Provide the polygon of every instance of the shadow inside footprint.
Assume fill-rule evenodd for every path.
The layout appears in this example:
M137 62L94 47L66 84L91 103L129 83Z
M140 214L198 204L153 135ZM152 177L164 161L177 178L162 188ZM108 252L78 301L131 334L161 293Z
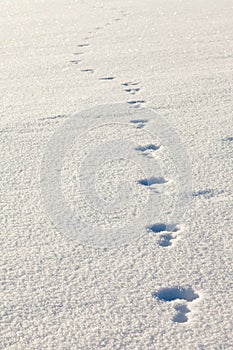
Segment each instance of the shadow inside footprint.
M70 63L74 64L78 64L82 61L80 60L71 60Z
M82 69L81 72L94 73L94 70L92 69Z
M173 321L177 323L184 323L188 321L188 319L186 315L182 313L178 313L173 317Z
M86 47L90 45L87 43L83 43L85 44L79 44L78 47Z
M229 136L231 137L227 137L222 140L224 141L233 141L233 137Z
M40 120L52 120L56 119L65 118L65 115L58 115L54 116L51 116L39 119Z
M214 196L214 191L210 189L206 189L204 190L200 190L196 192L194 192L192 193L192 197L199 197L210 198Z
M144 119L137 119L129 121L134 124L140 123L144 123L144 124L148 122L148 120Z
M140 129L144 128L146 124L148 121L149 120L143 119L137 119L129 121L133 124L135 124L136 128Z
M161 177L149 177L151 178L142 179L138 181L139 184L144 186L148 187L155 184L162 184L167 183L167 180L165 178Z
M104 78L99 78L99 80L106 81L116 79L113 77L102 77Z
M157 292L152 293L152 296L155 298L159 299L159 300L168 302L173 301L178 299L183 300L190 302L200 297L199 296L196 292L195 294L194 290L190 287L186 288L180 287L175 287L171 288L163 288L161 289Z
M147 227L148 230L154 232L154 233L169 232L176 232L180 229L174 224L169 224L167 225L163 223L157 223L152 225L151 225Z
M191 312L186 305L180 304L179 304L174 307L174 308L177 312L177 314L173 317L173 321L179 323L184 323L188 321L188 316L187 318L186 314Z
M123 83L120 85L128 87L129 86L135 86L139 84L139 82L125 82L127 83Z
M145 103L145 101L143 100L135 100L131 101L126 102L131 105L135 105Z
M161 147L159 146L157 146L153 144L147 144L149 145L141 146L137 147L136 150L139 151L144 152L150 150L157 150Z
M134 95L141 90L139 89L141 88L135 88L131 89L125 89L124 91L130 94Z
M158 242L159 245L163 247L166 247L171 246L171 241L173 238L171 235L167 234L168 235L164 235L160 236L160 238Z

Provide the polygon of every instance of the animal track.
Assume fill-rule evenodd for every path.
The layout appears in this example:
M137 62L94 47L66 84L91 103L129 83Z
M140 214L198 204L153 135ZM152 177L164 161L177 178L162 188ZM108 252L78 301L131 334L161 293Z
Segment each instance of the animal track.
M141 90L139 89L141 88L128 88L124 90L126 92L130 94L134 95Z
M80 60L71 60L70 63L74 64L78 64L82 61Z
M144 103L146 102L143 100L134 100L132 101L128 101L127 103L133 107L135 108L139 108L143 102Z
M136 147L136 150L142 152L142 154L148 154L149 152L158 150L161 147L153 144L147 144L149 145L141 146Z
M233 141L233 137L227 137L222 140L224 141Z
M162 247L167 247L172 245L172 242L170 242L174 239L176 239L177 235L180 230L180 228L173 224L167 225L166 225L162 223L156 223L158 224L154 224L147 227L147 231L155 233L159 235L158 245Z
M158 242L159 246L164 247L172 246L170 245L172 244L171 241L173 239L172 235L166 234L168 235L161 235L161 236Z
M65 117L65 115L59 115L55 116L51 116L39 119L40 120L51 120L60 119Z
M133 124L135 124L136 128L140 128L140 129L144 127L148 121L149 120L143 119L137 119L129 121Z
M180 304L176 304L174 308L177 312L175 316L173 317L173 321L179 323L183 323L188 321L188 319L186 315L187 313L191 312L186 305Z
M138 183L141 185L149 187L150 186L156 184L163 184L167 182L168 182L165 178L161 177L149 177L151 178L147 178L139 180Z
M171 288L163 288L158 291L159 292L153 292L151 297L155 298L160 301L165 302L174 302L177 300L182 300L183 303L179 303L174 305L174 309L175 309L177 313L176 314L172 319L174 322L183 323L188 321L188 316L187 318L186 314L191 312L191 310L187 307L186 303L189 303L200 297L199 296L191 287L186 288L182 287L173 287Z
M136 104L140 104L146 102L143 100L135 100L131 101L128 101L127 103L132 105Z
M128 82L120 84L125 87L124 91L131 95L134 95L140 91L140 88L138 87L134 87L136 86L140 83L138 82ZM134 100L126 102L131 105L131 106L135 108L139 108L142 103L146 103L145 102L144 100Z
M84 44L79 44L78 47L85 47L89 46L89 43L82 43Z
M130 94L134 94L133 95L140 91L140 88L138 87L133 87L136 86L140 83L138 82L129 82L121 84L121 85L125 87L125 90L124 91Z
M127 83L123 83L120 85L128 87L131 86L135 86L139 84L139 82L125 82Z
M92 69L82 69L81 72L94 73L94 70Z
M99 80L106 81L110 80L114 80L116 78L114 77L110 76L112 77L107 77L99 78Z
M158 291L153 293L153 296L160 300L168 302L173 301L178 299L183 300L187 300L185 301L190 302L200 297L199 296L196 292L195 294L194 290L190 287L186 288L176 286L178 287L167 288L163 288Z
M214 194L214 193L211 189L208 189L204 190L200 190L196 192L193 192L192 195L194 197L202 197L202 196L206 198L209 198L213 196Z
M148 226L148 229L155 233L168 232L177 232L179 229L176 225L172 224L167 225L163 223L156 223L158 224L154 224L150 226Z
M206 190L200 190L192 193L192 197L202 198L200 197L202 197L206 199L209 199L217 195L219 195L225 192L222 190L204 189Z

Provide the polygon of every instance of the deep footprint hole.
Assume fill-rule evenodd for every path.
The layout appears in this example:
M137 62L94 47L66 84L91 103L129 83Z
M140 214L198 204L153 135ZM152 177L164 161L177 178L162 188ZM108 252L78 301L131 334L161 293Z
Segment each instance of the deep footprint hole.
M99 80L106 81L110 80L114 80L116 78L112 76L110 77L105 77L99 78Z
M158 223L151 225L146 228L148 229L146 230L151 231L155 233L168 232L176 232L180 229L174 224L169 224L167 225L163 223Z
M163 288L161 289L157 292L152 293L152 296L162 301L168 302L176 300L185 300L189 302L190 302L200 297L199 296L196 292L195 294L194 290L190 287L186 288L180 287L175 287L171 288Z
M159 149L161 147L153 144L147 144L149 145L141 146L137 147L136 150L139 151L143 152L147 151L152 150L154 151Z
M188 321L188 316L187 318L186 314L191 312L186 305L180 304L179 304L174 307L174 308L177 312L177 314L173 317L173 321L179 323L183 323Z
M180 304L176 305L174 308L177 312L185 314L191 312L186 305Z
M233 141L233 136L228 136L230 137L226 137L222 140L227 141L231 141L229 142Z
M146 119L136 119L129 121L134 124L136 124L141 123L139 124L143 123L147 123L149 121Z
M151 178L142 179L138 181L139 184L145 186L150 186L156 184L162 184L167 183L167 180L162 177L149 177Z
M127 103L131 105L139 104L144 103L146 102L143 100L134 100L132 101L128 101Z
M188 321L188 319L186 315L182 313L178 313L173 317L173 321L177 323L184 323Z
M162 235L159 240L158 242L159 246L166 247L171 246L172 243L171 242L172 238L173 239L171 235Z

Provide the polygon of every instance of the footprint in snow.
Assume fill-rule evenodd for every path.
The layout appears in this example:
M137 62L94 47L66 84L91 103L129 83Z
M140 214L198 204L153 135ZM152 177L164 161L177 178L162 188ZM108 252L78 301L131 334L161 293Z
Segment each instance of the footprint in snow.
M143 100L131 100L133 101L128 101L127 104L128 104L132 107L135 108L139 108L141 105L142 104L146 102Z
M141 88L126 88L124 91L132 95L134 95L141 90L139 89Z
M65 115L57 115L55 116L51 116L39 119L40 120L55 120L63 118L65 118Z
M166 288L162 288L156 292L152 292L152 297L157 299L159 301L166 302L170 302L174 303L174 308L176 312L176 313L172 320L177 323L184 323L188 321L188 317L186 315L191 312L191 308L188 308L187 304L190 303L199 298L199 295L190 287L186 288L178 286L179 287ZM177 304L177 300L179 301Z
M82 69L81 72L92 73L94 73L94 70L92 69Z
M217 196L225 192L222 190L206 189L203 190L199 190L195 192L192 193L192 197L196 198L200 198L209 199L215 196Z
M74 64L78 64L82 61L80 60L71 60L70 63Z
M148 120L146 119L133 119L135 120L131 120L130 123L134 124L136 127L137 128L142 129L146 124L147 122L148 124Z
M192 197L200 197L209 198L213 197L214 193L213 190L209 189L205 189L207 190L200 190L192 193Z
M103 77L98 79L104 81L114 80L116 78L112 76L109 77Z
M163 223L156 223L158 224L154 224L147 227L147 231L150 232L154 233L158 236L159 240L158 241L158 245L162 247L167 247L172 245L172 240L176 239L178 234L181 229L176 225L172 224L167 225Z
M134 149L137 149L135 150L139 152L144 156L151 157L152 159L152 153L153 155L154 151L156 151L160 149L160 146L159 146L152 144L148 144L144 146L139 146Z
M133 101L128 101L127 103L132 105L144 103L146 102L143 100L131 100Z
M139 146L135 149L142 152L144 152L150 150L157 150L161 147L153 144L149 144L144 146Z
M121 85L125 87L124 91L132 95L134 95L141 90L140 89L140 88L136 86L140 83L138 82L128 82L121 84Z
M85 47L89 46L89 43L82 43L84 44L79 44L78 47Z
M231 136L224 138L223 141L231 141L229 142L233 141L233 137Z
M180 304L178 304L174 306L174 308L177 312L173 318L173 321L177 323L183 323L188 321L188 316L187 318L186 314L191 312L191 311L186 305Z
M154 177L153 175L153 177L142 179L138 181L138 184L148 187L149 187L156 184L163 184L169 182L163 177Z
M123 83L120 85L127 87L131 86L135 86L139 84L139 82L125 82L127 83Z

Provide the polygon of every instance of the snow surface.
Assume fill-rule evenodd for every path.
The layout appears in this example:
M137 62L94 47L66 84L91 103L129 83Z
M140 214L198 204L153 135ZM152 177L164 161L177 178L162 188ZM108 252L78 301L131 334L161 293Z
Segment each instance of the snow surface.
M1 81L1 122L0 126L1 168L1 304L0 349L14 350L55 349L62 350L125 349L129 350L192 349L233 349L233 290L232 273L233 183L232 178L233 156L233 102L232 95L233 61L233 5L231 0L182 1L178 0L87 0L2 0L0 17Z

